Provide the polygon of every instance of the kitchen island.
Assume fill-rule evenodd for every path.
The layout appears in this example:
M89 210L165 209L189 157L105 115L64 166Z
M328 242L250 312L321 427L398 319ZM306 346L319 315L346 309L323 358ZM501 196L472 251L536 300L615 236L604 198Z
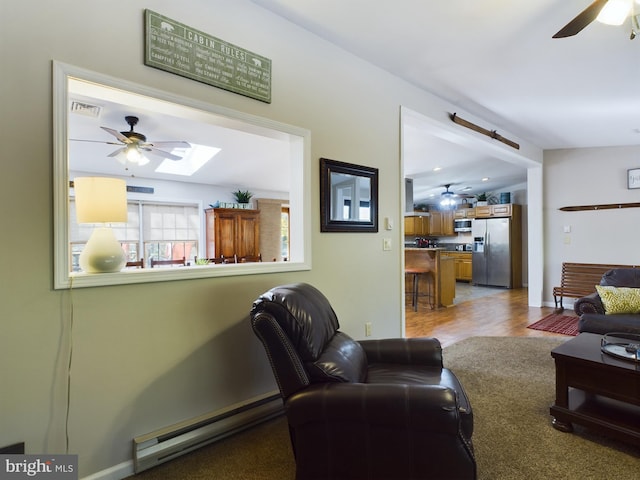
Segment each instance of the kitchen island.
M428 271L429 273L420 275L418 285L420 296L424 295L430 292L434 296L429 302L435 307L448 307L453 305L453 301L455 297L455 274L454 259L447 255L447 251L442 248L405 248L405 269L410 268L420 268ZM411 294L413 287L412 277L405 278L405 291L407 295Z

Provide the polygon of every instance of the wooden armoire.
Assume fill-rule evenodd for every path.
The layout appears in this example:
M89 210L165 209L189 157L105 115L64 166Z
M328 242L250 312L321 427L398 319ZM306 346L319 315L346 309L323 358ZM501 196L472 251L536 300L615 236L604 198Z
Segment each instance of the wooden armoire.
M208 258L219 257L223 256L229 258L235 255L238 257L258 255L260 246L259 210L224 208L212 208L206 210L206 249Z

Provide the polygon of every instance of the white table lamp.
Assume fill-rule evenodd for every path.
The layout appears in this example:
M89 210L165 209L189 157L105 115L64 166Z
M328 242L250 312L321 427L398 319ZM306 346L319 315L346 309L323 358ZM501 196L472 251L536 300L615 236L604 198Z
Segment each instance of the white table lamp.
M126 185L125 180L103 177L82 177L74 179L74 184L77 219L78 223L104 223L127 222L127 208ZM79 261L82 270L89 273L103 273L120 271L126 263L126 256L121 246L110 227L103 225L95 228L80 256Z

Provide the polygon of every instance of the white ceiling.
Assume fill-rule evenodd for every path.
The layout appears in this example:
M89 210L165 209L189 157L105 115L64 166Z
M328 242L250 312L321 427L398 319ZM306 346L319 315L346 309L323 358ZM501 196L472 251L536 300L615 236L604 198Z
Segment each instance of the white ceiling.
M552 39L553 35L590 4L593 0L441 0L436 2L420 0L373 1L369 0L252 0L258 4L366 60L412 83L493 124L498 131L506 130L543 149L640 145L640 99L638 83L640 76L640 38L630 41L631 22L616 28L594 22L573 38ZM502 172L508 179L527 178L524 171L493 158L476 158L436 139L426 137L422 146L415 145L416 151L429 151L429 155L404 156L406 176L426 177L421 188L424 193L437 184L455 183L461 186L472 185L475 193L493 188L477 184L478 174L495 177ZM454 169L449 176L427 174L443 157Z
M96 117L76 112L71 108L68 114L69 166L72 171L214 185L228 188L232 191L244 189L278 192L290 192L291 147L288 135L269 129L249 124L193 108L123 91L112 87L104 87L93 82L74 81L70 83L69 103L77 102L99 108L99 113ZM121 148L119 140L100 127L107 127L120 132L131 130L124 116L136 116L140 120L133 130L144 135L148 143L168 141L184 141L194 144L220 148L220 152L192 176L188 177L156 172L155 170L164 159L160 156L144 153L150 162L145 166L123 165L109 155Z

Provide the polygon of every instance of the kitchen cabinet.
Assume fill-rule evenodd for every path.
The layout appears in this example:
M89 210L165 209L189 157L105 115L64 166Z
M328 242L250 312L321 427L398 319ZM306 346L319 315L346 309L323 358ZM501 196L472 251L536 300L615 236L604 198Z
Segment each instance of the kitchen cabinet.
M474 207L472 208L467 208L459 209L454 212L454 218L457 219L471 219L475 218L476 214L476 208Z
M454 211L439 212L429 212L429 216L406 216L404 221L405 223L405 235L426 236L455 236L453 219L454 215Z
M430 291L433 296L432 302L437 307L447 307L452 306L455 296L455 276L454 259L448 256L449 252L446 252L439 248L405 248L404 252L405 256L405 268L417 267L427 270L428 274L420 275L419 280L419 291L422 295ZM407 295L411 293L413 287L412 282L406 281L405 286Z
M433 236L454 236L454 224L453 220L454 216L454 211L441 211L429 212L429 220L428 235Z
M512 217L513 211L512 204L497 204L493 205L481 206L476 206L476 218L504 217Z
M456 281L472 281L472 252L447 252L447 255L453 258L454 262L454 266L455 276Z
M454 305L455 291L455 264L453 258L446 256L442 256L440 264L440 305L446 307L450 307Z
M259 252L260 240L259 217L259 210L216 208L205 210L206 218L206 252L208 258L242 256L258 256Z
M406 216L404 219L404 223L405 235L420 236L426 236L430 235L430 217L422 215L423 216Z
M454 227L454 211L446 211L442 213L442 235L447 236L455 236Z
M443 234L442 227L442 212L430 212L429 221L429 234L433 236L438 236Z

